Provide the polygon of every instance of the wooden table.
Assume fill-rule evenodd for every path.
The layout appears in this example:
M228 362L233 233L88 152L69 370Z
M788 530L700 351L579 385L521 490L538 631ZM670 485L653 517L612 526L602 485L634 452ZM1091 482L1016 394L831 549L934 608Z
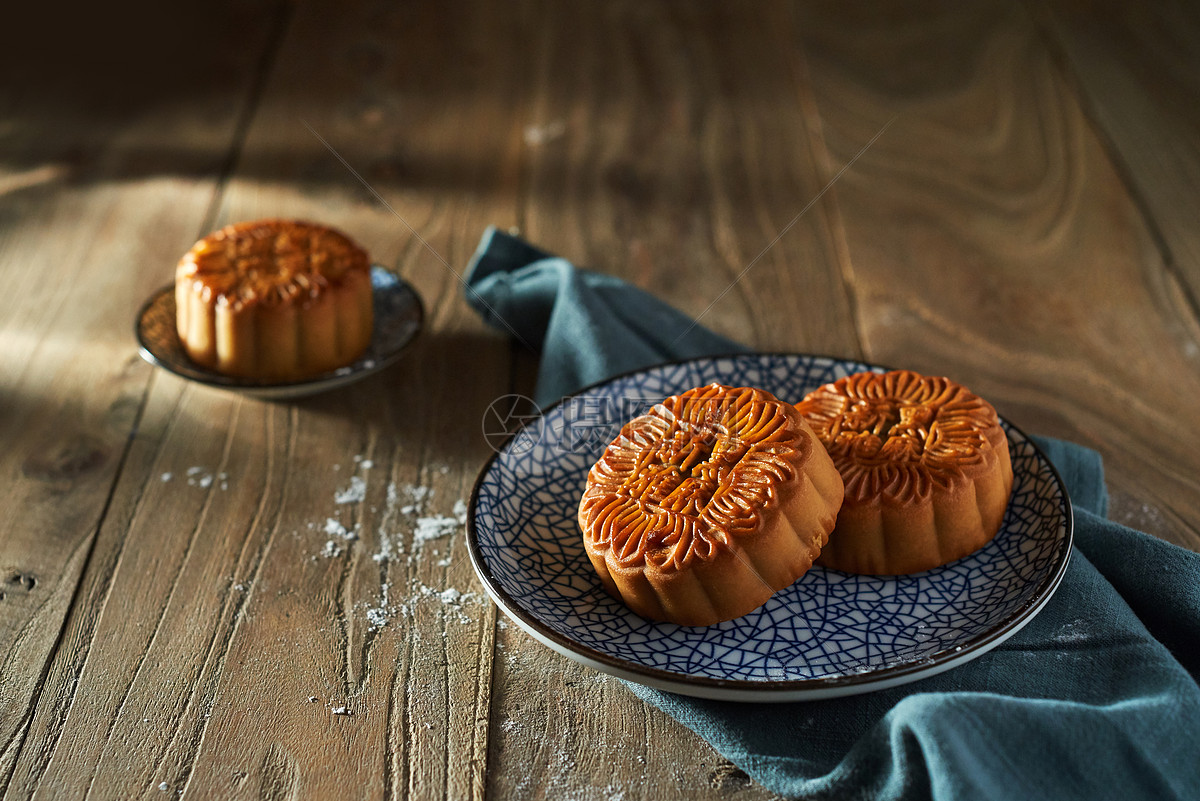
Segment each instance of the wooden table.
M602 2L286 3L217 3L117 20L86 11L52 44L35 35L63 11L34 9L26 47L6 47L0 138L0 650L0 786L5 798L527 798L626 799L770 797L695 736L612 681L548 651L501 618L472 574L457 514L490 450L480 430L484 408L499 395L531 392L536 358L481 322L463 301L460 273L487 224L517 228L533 242L651 290L719 332L765 349L834 354L953 376L985 396L1024 430L1072 439L1104 453L1116 520L1200 550L1200 201L1200 15L1180 3L1142 10L1118 1L889 9L875 4ZM345 229L418 288L429 309L425 334L399 365L345 389L290 403L261 401L185 382L140 361L131 332L136 311L197 237L227 222L277 215L311 218ZM418 518L450 521L419 544Z

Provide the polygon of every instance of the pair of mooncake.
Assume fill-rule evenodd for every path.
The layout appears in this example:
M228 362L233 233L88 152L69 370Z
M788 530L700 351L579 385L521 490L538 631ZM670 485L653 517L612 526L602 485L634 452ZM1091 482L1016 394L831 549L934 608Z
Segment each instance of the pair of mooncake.
M1013 483L1007 440L994 407L956 382L906 371L857 373L821 387L793 406L763 390L711 384L668 398L626 425L590 471L577 514L588 555L606 589L642 616L686 625L708 625L748 614L817 564L856 574L902 574L927 570L964 557L990 542L1001 525Z

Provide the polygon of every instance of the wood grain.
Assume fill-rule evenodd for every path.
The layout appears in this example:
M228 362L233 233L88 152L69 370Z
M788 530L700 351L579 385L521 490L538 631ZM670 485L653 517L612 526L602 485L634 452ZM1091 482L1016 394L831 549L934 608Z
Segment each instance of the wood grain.
M154 77L195 88L204 72L206 90L185 110L160 103L154 85L137 98L124 94L106 104L111 74L65 70L48 52L5 48L5 75L16 62L26 78L6 91L0 255L6 290L0 298L0 471L5 477L0 495L0 634L0 788L17 797L30 793L29 773L17 760L39 760L36 714L64 708L45 696L44 681L77 596L79 579L92 556L96 531L106 516L113 485L127 457L128 438L139 419L150 370L136 358L130 332L140 300L164 281L180 249L195 241L252 88L254 62L269 40L270 16L260 23L239 26L222 40L241 54L231 59L225 52L164 68ZM176 149L181 172L145 180L137 160L156 146ZM126 65L117 58L114 68L119 74Z
M795 30L803 43L832 160L845 159L863 138L894 115L897 122L833 191L852 268L855 302L868 356L880 362L954 376L995 402L1000 412L1031 432L1062 436L1096 448L1106 456L1110 484L1160 509L1167 524L1158 534L1194 548L1200 547L1200 457L1180 432L1181 421L1196 421L1200 380L1183 331L1196 328L1187 308L1172 300L1161 281L1166 269L1150 230L1036 27L1024 11L999 4L968 9L908 8L877 16L824 7L797 14Z
M1065 72L1080 92L1083 108L1097 127L1135 201L1142 205L1148 226L1159 239L1166 267L1162 277L1177 283L1175 300L1185 303L1193 320L1200 312L1200 237L1194 228L1195 187L1200 181L1200 118L1194 102L1200 91L1200 14L1192 4L1162 0L1153 3L1127 4L1089 0L1082 2L1060 2L1032 7L1035 18L1047 28L1047 40L1064 61ZM1194 329L1183 329L1181 338L1195 364L1200 365Z
M313 217L350 231L381 261L400 270L424 294L432 330L401 366L353 387L296 404L260 402L157 377L145 400L145 423L133 445L43 701L19 767L21 793L117 796L187 792L202 797L482 797L495 612L478 594L464 549L458 507L487 451L478 428L486 403L506 389L508 342L488 332L462 304L455 272L488 222L511 223L515 213L514 156L519 133L494 83L488 92L496 106L470 100L472 67L436 45L448 18L366 3L351 10L306 5L291 19L213 223L270 215ZM505 21L481 15L456 30L466 46L480 46ZM395 214L373 197L317 138L319 133L387 199ZM454 153L471 151L479 161L441 171ZM418 243L397 217L417 225L433 252ZM416 46L393 50L387 44L400 34ZM457 90L461 102L447 115L446 97ZM491 133L484 146L474 147L478 126Z
M6 798L716 799L772 797L682 726L606 677L550 652L498 615L469 568L461 515L476 473L491 453L479 427L489 402L509 392L532 393L537 357L484 325L462 300L461 272L487 224L516 228L538 244L649 290L721 333L763 349L828 353L952 375L973 387L1029 432L1070 437L1104 452L1118 519L1200 549L1200 459L1186 434L1200 425L1200 323L1197 318L1195 74L1200 25L1183 5L1125 8L1099 0L1042 7L785 3L551 2L321 3L185 6L173 17L147 4L98 37L110 12L84 12L51 50L0 48L0 68L32 77L0 92L0 475L0 793ZM274 215L312 218L344 229L424 295L428 328L398 366L333 393L271 403L203 388L142 365L129 332L138 306L196 237L225 222ZM15 28L39 30L55 22L49 6ZM178 59L180 32L203 46Z
M1185 369L1193 375L1200 371L1200 237L1195 228L1195 187L1200 181L1200 122L1194 101L1200 91L1200 15L1187 3L1165 2L1132 5L1098 2L1078 2L1031 6L1053 51L1060 55L1066 75L1081 96L1081 105L1095 126L1157 246L1158 258L1146 260L1144 281L1154 296L1166 337L1171 338ZM1183 526L1196 530L1196 518L1171 506L1145 502L1140 483L1115 488L1112 517L1126 524L1196 547L1195 539L1174 534ZM1176 421L1182 430L1194 431L1200 423L1200 407L1194 404Z
M731 338L765 349L857 355L859 348L823 204L810 205L826 182L813 161L814 132L809 130L802 96L807 93L786 37L786 8L776 3L756 8L754 13L729 5L682 8L667 4L615 3L563 9L538 6L538 87L529 130L529 201L523 225L531 238L580 262L621 276L649 290Z

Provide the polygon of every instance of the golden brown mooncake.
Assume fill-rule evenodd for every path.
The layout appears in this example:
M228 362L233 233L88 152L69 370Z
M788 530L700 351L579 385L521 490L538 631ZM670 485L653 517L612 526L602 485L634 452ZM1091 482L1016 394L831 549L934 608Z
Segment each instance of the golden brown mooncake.
M827 540L843 496L842 480L827 453L794 407L761 390L709 384L666 399L625 426L589 473L577 515L587 554L606 589L644 617L692 626L708 625L748 614L805 573Z
M321 225L297 221L272 219L232 224L198 241L177 266L175 287L177 332L187 354L196 364L226 375L282 381L306 379L353 363L369 345L374 327L370 265L366 252L342 233Z
M1013 478L1007 439L992 405L948 378L924 376L910 371L853 374L811 392L797 407L828 450L844 481L845 496L833 534L820 556L819 564L847 572L865 574L902 574L927 570L962 558L989 543L1000 528L1011 492Z

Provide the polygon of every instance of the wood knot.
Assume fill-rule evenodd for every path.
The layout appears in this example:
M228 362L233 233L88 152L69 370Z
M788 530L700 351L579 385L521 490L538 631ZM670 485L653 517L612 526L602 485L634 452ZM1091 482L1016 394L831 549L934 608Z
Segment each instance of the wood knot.
M726 761L718 765L709 775L709 784L711 788L722 791L723 794L743 789L753 783L750 776L737 766L731 762Z
M37 586L37 578L30 572L13 569L9 570L0 588L0 601L6 600L9 594L13 592L29 593Z

